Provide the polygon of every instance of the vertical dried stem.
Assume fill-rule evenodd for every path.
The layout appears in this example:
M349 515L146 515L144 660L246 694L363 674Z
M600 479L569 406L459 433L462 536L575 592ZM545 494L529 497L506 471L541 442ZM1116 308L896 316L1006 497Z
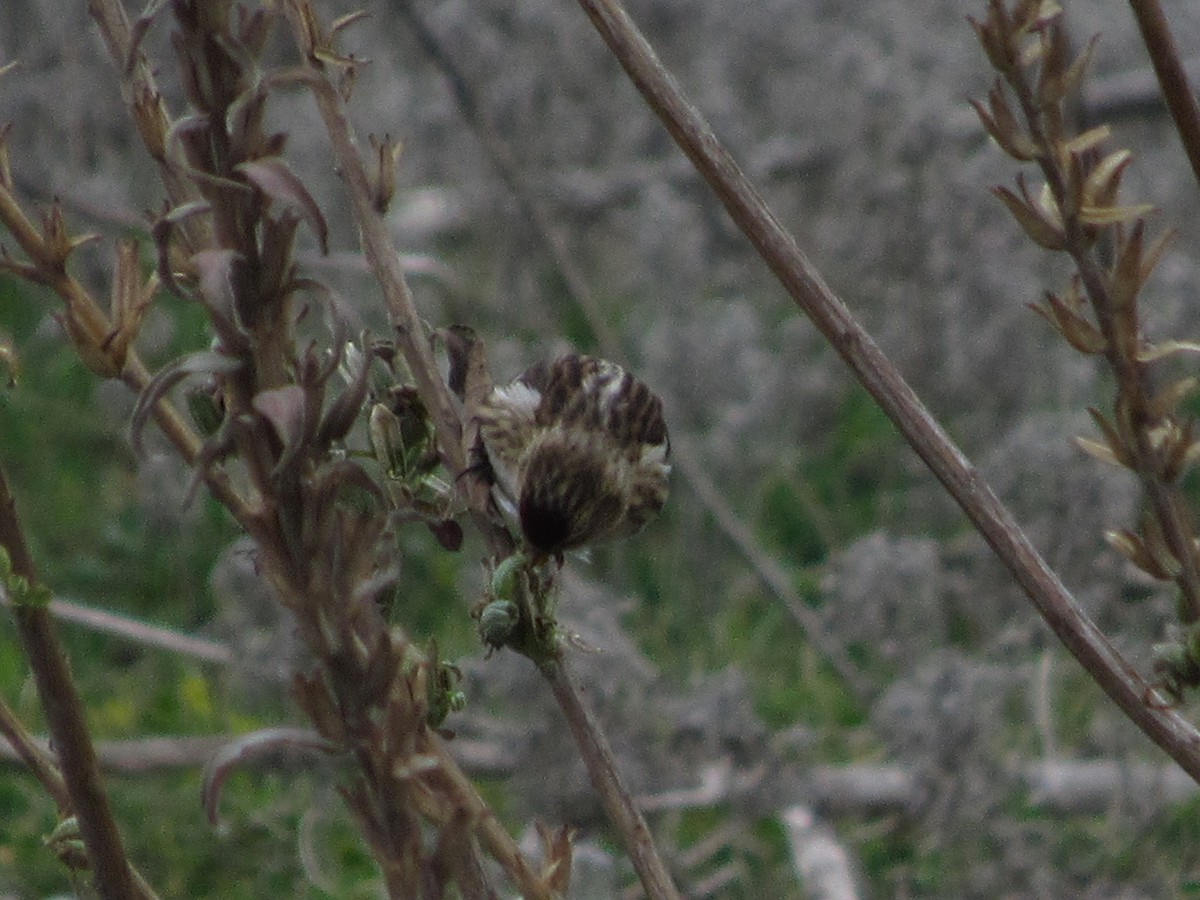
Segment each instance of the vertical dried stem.
M1179 488L1165 478L1151 432L1159 416L1151 412L1151 386L1146 363L1137 357L1137 344L1122 332L1137 325L1133 304L1118 311L1109 288L1109 279L1095 249L1095 242L1077 211L1064 215L1062 225L1065 247L1076 268L1106 344L1105 357L1117 381L1117 409L1125 409L1131 427L1130 444L1134 470L1143 487L1166 544L1180 568L1175 581L1181 593L1185 618L1190 622L1200 621L1200 566L1193 548L1193 530L1188 521ZM1045 112L1033 86L1019 67L1005 77L1019 102L1033 144L1046 150L1036 160L1059 210L1073 210L1076 206L1071 197L1071 174L1067 171L1064 154L1057 151L1066 141L1061 117Z
M52 736L61 771L87 852L97 887L103 897L118 900L148 895L139 889L130 871L123 845L102 780L80 698L75 688L68 664L48 610L42 607L14 603L13 613L26 655L30 663L49 730ZM23 535L5 473L0 467L0 541L11 561L13 573L35 584L36 572Z
M644 97L796 303L818 327L984 537L1064 645L1125 714L1198 782L1200 778L1200 735L1192 725L1158 699L1156 692L1124 659L1078 605L980 475L926 409L895 368L822 279L778 220L658 59L654 51L616 0L577 0Z
M365 256L381 288L401 351L433 420L445 468L457 476L467 471L468 465L462 438L462 427L456 403L439 373L427 332L418 312L397 251L393 245L385 221L375 206L370 185L342 101L334 85L312 57L314 47L300 47L313 68L309 84L338 161L339 170L347 185ZM495 554L506 555L514 549L507 533L495 526L486 513L487 489L474 479L458 480L459 486L473 493L467 499L472 519ZM288 7L298 44L304 41L293 2Z
M432 414L446 466L453 473L466 471L466 457L461 438L462 426L454 400L438 372L428 340L395 249L376 203L338 92L322 68L318 53L327 49L315 46L311 10L300 0L294 0L286 7L297 41L311 68L310 84L351 199L365 255L383 291L404 357L412 372L419 391ZM612 755L596 722L575 688L561 654L544 669L580 747L591 778L621 834L650 897L674 898L678 895L650 837L649 831L620 780ZM513 550L510 536L486 514L487 493L467 498L473 520L495 553L505 556Z

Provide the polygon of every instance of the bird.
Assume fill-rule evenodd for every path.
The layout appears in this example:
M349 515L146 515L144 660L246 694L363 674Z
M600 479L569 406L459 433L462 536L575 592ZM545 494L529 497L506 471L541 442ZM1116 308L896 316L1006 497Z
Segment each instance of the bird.
M477 410L480 442L493 478L492 496L508 518L518 524L526 544L541 558L556 557L561 564L563 553L638 532L663 509L668 493L670 444L661 400L651 389L614 362L573 352L532 366L507 385L493 387Z

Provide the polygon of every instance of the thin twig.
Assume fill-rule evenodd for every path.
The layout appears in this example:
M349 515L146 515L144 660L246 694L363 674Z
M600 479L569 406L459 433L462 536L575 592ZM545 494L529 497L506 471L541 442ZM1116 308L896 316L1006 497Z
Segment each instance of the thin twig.
M736 767L727 758L697 767L700 779L693 786L636 795L635 802L648 815L675 811L733 807L756 819L779 813L778 801L801 795L824 815L853 817L910 810L928 789L921 772L900 764L804 765ZM1093 815L1110 809L1124 797L1135 796L1149 808L1164 811L1197 797L1197 783L1175 764L1137 763L1109 758L1057 758L1040 755L1012 771L1011 790L1028 792L1026 803L1055 815ZM95 742L101 769L119 777L203 768L218 751L239 738L235 735L181 735ZM458 777L511 778L520 763L504 740L474 741L458 738L438 750L458 766ZM492 815L473 824L477 837L493 856L504 859L513 844L503 826ZM309 764L302 758L266 756L243 764L251 771L283 772ZM28 768L21 752L0 738L0 770ZM28 739L34 750L49 758L49 741L43 736Z
M532 224L537 237L546 249L563 282L566 292L582 312L597 342L612 358L620 360L620 340L603 315L596 297L588 286L586 278L570 253L545 204L539 200L508 144L492 124L470 83L447 49L420 14L414 0L396 0L395 5L423 49L445 77L460 113L479 141L485 153L520 206L525 219Z
M340 93L314 56L318 48L305 46L304 27L294 3L286 4L299 47L311 64L308 82L348 191L365 256L381 288L400 349L431 416L446 468L457 476L468 471L467 455L462 440L462 426L456 402L439 372L426 329L417 309L397 250L393 245L388 227L376 203ZM502 528L497 528L487 513L487 488L476 478L456 478L457 484L466 491L470 515L496 555L506 555L513 550L511 540Z
M971 520L1059 638L1123 712L1196 780L1200 781L1200 732L1166 703L1108 641L1037 552L1004 505L926 409L896 369L822 279L675 82L619 3L614 0L577 0L637 87L789 294L836 349L868 391Z
M156 648L209 663L221 665L230 663L233 658L232 650L223 643L181 633L174 630L153 625L131 617L117 614L66 600L52 599L47 607L52 616L60 621L82 626L96 632L116 636L140 645ZM11 600L0 587L0 605L11 606Z
M750 529L738 516L686 443L673 441L672 451L673 459L704 507L718 527L742 554L762 583L776 596L803 631L807 640L821 655L860 701L867 702L878 692L847 653L844 644L822 623L819 615L806 604L782 565L761 546Z
M450 794L456 797L461 804L455 812L466 812L471 818L471 826L476 838L502 867L525 898L550 898L550 893L541 880L530 868L511 836L497 819L453 757L445 742L431 736L424 750L437 757L441 764L438 771L439 778ZM435 812L431 806L422 810L428 814ZM421 803L423 795L417 794L417 802Z
M28 732L7 703L0 697L0 734L7 740L13 754L31 771L54 801L61 817L71 815L71 802L70 793L47 747Z
M26 656L32 669L46 721L52 735L61 773L70 796L72 810L76 817L97 886L102 896L114 900L147 895L137 889L102 780L80 698L76 690L64 652L55 632L52 618L44 607L17 603L13 611ZM4 471L0 467L0 544L8 553L14 574L36 583L36 573L15 509L15 500L10 491Z
M582 755L594 788L599 796L610 819L621 834L632 863L647 894L653 900L680 897L665 863L658 853L646 822L625 785L603 732L583 697L579 686L566 666L560 649L558 654L540 667L566 719Z
M1188 82L1188 77L1161 7L1159 0L1129 0L1140 30L1164 98L1169 109L1195 178L1200 182L1200 107Z

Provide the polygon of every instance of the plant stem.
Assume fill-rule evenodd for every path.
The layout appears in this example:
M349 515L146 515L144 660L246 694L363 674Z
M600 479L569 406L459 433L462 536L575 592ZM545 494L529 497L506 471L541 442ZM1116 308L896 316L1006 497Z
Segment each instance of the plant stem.
M1172 116L1195 177L1200 181L1200 108L1188 83L1187 76L1159 0L1129 0L1140 30L1164 98Z
M981 476L935 420L889 360L831 290L772 212L658 59L654 51L616 0L577 0L649 105L657 114L789 294L825 336L983 536L1063 644L1125 714L1200 783L1200 732L1166 704L1114 647L1080 607Z
M560 648L554 657L539 667L550 686L574 736L588 771L594 789L600 797L608 816L621 834L632 863L647 894L653 900L677 900L681 897L664 862L658 853L645 820L635 804L620 774L614 757L602 730L590 709L584 702L578 685L566 665Z
M71 815L71 799L69 790L52 757L38 745L32 735L28 732L7 703L0 699L0 731L24 764L43 786L53 799L60 815L64 817Z
M88 855L97 888L106 900L146 896L142 891L136 890L122 842L103 784L80 698L75 688L65 654L56 634L51 616L46 608L14 603L13 613L26 655L30 663L61 771ZM10 557L14 574L35 582L36 572L23 535L5 473L0 467L0 542Z
M364 255L382 291L401 353L412 374L416 387L432 418L445 467L469 495L466 499L470 516L496 556L505 556L513 551L512 541L504 530L495 526L487 514L488 488L478 479L458 477L469 470L458 406L439 372L427 331L417 308L382 211L377 209L368 178L341 95L314 55L318 48L308 46L303 20L304 0L293 0L285 5L299 48L310 65L307 85L311 89L349 195Z

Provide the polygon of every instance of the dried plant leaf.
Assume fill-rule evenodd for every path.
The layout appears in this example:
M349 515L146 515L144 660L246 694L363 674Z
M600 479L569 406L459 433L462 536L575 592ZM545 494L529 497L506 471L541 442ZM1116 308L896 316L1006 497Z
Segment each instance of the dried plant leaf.
M322 254L328 254L328 226L316 202L300 180L282 158L274 157L243 162L235 168L268 197L298 212L314 231Z
M1180 564L1168 547L1160 524L1157 518L1149 514L1144 514L1142 518L1141 535L1143 546L1153 559L1156 566L1168 574L1164 577L1173 578L1177 577L1181 570Z
M224 783L237 767L267 758L275 758L282 754L293 755L298 751L308 754L316 752L330 756L339 752L338 746L315 732L307 729L289 728L269 728L243 735L222 747L206 766L202 778L202 805L211 824L217 825L217 808Z
M1047 215L1045 211L1031 201L1022 183L1022 192L1025 196L1021 197L1005 187L996 187L991 190L1004 204L1020 226L1034 242L1048 250L1059 251L1066 249L1066 238L1061 226Z
M1093 57L1094 52L1099 40L1099 35L1093 35L1084 48L1076 57L1063 77L1066 90L1070 92L1077 90Z
M1168 229L1152 242L1141 256L1140 279L1143 284L1160 261L1167 247L1176 235L1174 229Z
M111 327L88 298L80 302L69 302L63 313L57 313L53 316L62 326L80 359L90 371L102 378L116 378L122 373L123 359L119 365L105 345L112 334Z
M238 319L232 267L242 258L238 252L230 249L216 249L197 252L190 258L198 276L199 298L209 313L220 337L227 341L232 334L245 334Z
M361 365L346 389L341 393L324 413L317 434L317 442L319 447L326 447L332 442L344 439L361 413L368 393L371 362L378 350L371 347L367 334L363 333L359 340L360 346L368 348L368 353L362 356Z
M1153 212L1155 208L1150 204L1139 204L1131 206L1082 206L1079 211L1079 219L1084 225L1103 226L1122 224L1141 218Z
M1175 381L1155 394L1148 403L1148 412L1152 420L1174 413L1182 401L1195 392L1200 383L1200 379L1189 376ZM1194 348L1200 352L1200 344Z
M112 333L104 341L103 348L107 350L118 372L123 369L129 347L138 334L143 317L158 286L158 278L153 275L144 283L142 279L138 244L133 238L118 242L112 283L111 310Z
M177 206L154 218L151 227L151 236L157 250L157 273L163 284L167 289L179 296L187 296L185 290L177 281L174 261L179 254L173 239L180 224L194 216L205 214L211 211L211 205L206 201L195 201Z
M1043 51L1041 68L1038 74L1036 89L1037 102L1043 111L1054 109L1060 105L1067 94L1068 84L1065 76L1070 66L1069 58L1070 46L1066 32L1059 22L1047 20L1040 25Z
M1031 308L1050 323L1074 349L1086 354L1104 353L1108 345L1104 336L1098 328L1077 312L1060 297L1052 292L1046 292L1047 304L1030 304Z
M1102 462L1117 466L1124 465L1108 445L1080 436L1075 436L1075 442L1085 453Z
M259 392L253 397L252 404L255 410L269 421L284 447L276 464L276 473L284 470L305 447L310 419L306 391L300 385L286 385L279 388Z
M1172 427L1164 443L1163 452L1162 472L1164 480L1170 483L1177 481L1188 468L1190 452L1194 448L1195 420L1188 419L1181 424L1176 420L1172 420Z
M972 99L968 101L975 110L985 129L992 138L1009 156L1021 161L1032 161L1040 155L1038 146L1021 126L1009 105L998 81L988 92L988 108L978 101Z
M1101 125L1092 128L1068 140L1064 145L1064 149L1069 153L1079 155L1095 148L1101 143L1111 137L1111 128L1107 125Z
M542 862L540 879L547 889L559 896L567 896L571 877L573 857L572 848L574 829L566 825L553 830L538 820L536 828L542 852Z
M399 674L401 660L386 630L381 629L377 632L374 647L366 649L363 671L357 689L361 698L369 704L383 706ZM377 591L370 591L373 595Z
M1133 156L1128 150L1122 149L1108 154L1095 165L1088 174L1083 189L1084 207L1106 208L1115 203L1119 190L1120 181L1126 169L1132 164Z
M1107 285L1111 304L1114 309L1121 310L1129 306L1140 291L1143 281L1141 274L1145 231L1145 221L1138 220L1126 236L1121 230L1117 232L1114 250L1115 258L1108 276Z
M1133 532L1126 530L1104 532L1104 537L1110 546L1138 568L1158 580L1167 580L1171 578L1170 573L1163 569L1147 550L1141 538Z
M1112 455L1112 460L1118 465L1128 468L1133 468L1133 459L1117 427L1095 407L1088 407L1088 413L1101 431L1105 442L1099 446L1106 448L1105 452ZM1076 440L1085 451L1105 461L1110 461L1102 455L1098 456L1085 445L1097 443L1078 436Z
M329 27L329 35L330 39L334 38L340 32L356 22L370 18L371 14L363 10L359 10L342 16L334 20Z
M340 743L346 740L345 725L338 706L324 681L317 675L309 676L297 673L292 680L292 694L301 709L312 723L320 735L333 742Z
M1061 16L1063 11L1060 5L1054 0L1021 0L1019 8L1030 10L1027 14L1014 16L1015 20L1022 23L1022 30L1042 30L1054 24Z
M1157 361L1172 355L1187 353L1200 353L1200 343L1192 341L1169 340L1147 345L1139 351L1136 358L1139 362L1148 363Z
M374 136L370 136L370 143L374 157L374 164L370 170L372 205L379 213L384 214L389 207L395 191L396 171L403 145L388 136L381 140Z
M230 375L243 365L240 361L221 353L210 351L202 351L177 359L156 373L138 397L131 416L131 442L136 455L143 458L145 454L142 439L143 430L157 402L164 397L169 390L186 378L193 375Z
M989 7L988 19L982 23L972 17L967 18L993 68L1002 73L1008 73L1016 63L1012 48L1012 44L1008 39L998 17L1004 10L997 4L993 3Z

